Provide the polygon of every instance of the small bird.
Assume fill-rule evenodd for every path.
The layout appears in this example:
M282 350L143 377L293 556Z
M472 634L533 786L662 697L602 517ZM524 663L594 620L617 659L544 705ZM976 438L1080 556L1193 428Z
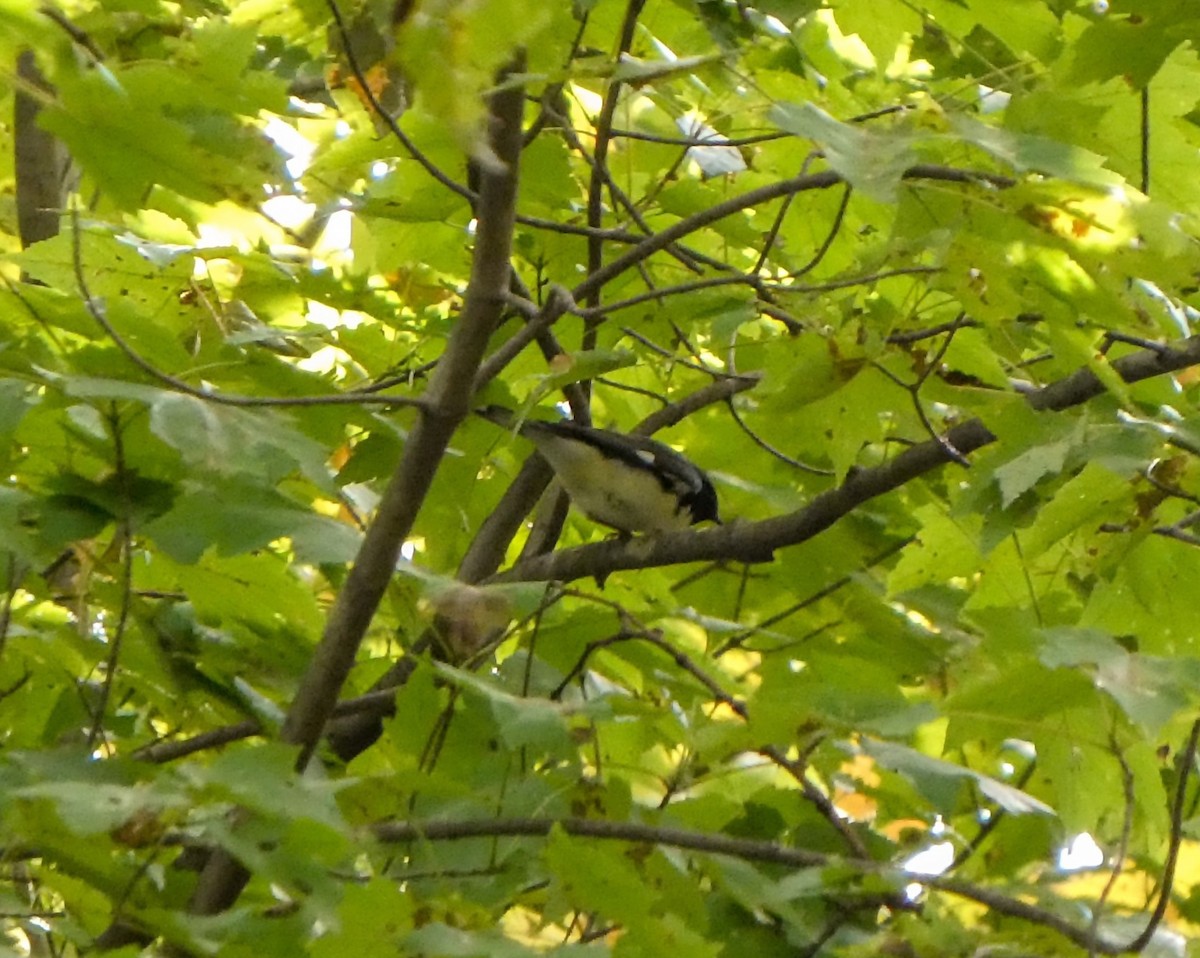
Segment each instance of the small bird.
M647 438L561 421L522 420L516 429L534 444L552 468L576 507L591 519L626 534L635 532L656 533L679 530L703 521L720 522L716 492L705 472L668 446ZM505 428L513 428L515 415L507 408L492 405L476 411L479 415Z

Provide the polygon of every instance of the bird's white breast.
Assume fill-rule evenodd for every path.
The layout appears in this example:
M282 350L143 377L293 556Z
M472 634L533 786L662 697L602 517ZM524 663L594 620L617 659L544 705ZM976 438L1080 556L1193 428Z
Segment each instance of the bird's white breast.
M657 532L686 529L692 519L687 509L680 509L677 496L667 491L651 472L605 456L594 447L582 442L568 441L549 435L530 435L539 450L550 464L577 508L596 521L624 531Z

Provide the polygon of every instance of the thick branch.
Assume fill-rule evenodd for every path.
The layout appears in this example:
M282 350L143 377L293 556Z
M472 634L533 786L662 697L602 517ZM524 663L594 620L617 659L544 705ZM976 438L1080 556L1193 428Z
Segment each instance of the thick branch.
M539 454L533 453L482 526L460 564L457 577L466 582L478 582L493 574L502 562L508 546L545 490L554 474ZM679 422L691 413L753 387L758 381L757 376L727 377L702 388L652 415L632 431L639 435L648 435Z
M28 90L48 90L48 85L39 71L33 51L24 50L17 57L17 75L29 88L17 85L14 92L13 121L13 157L18 227L22 247L26 248L34 243L58 235L61 212L65 206L63 192L70 160L64 145L52 135L36 125L42 104Z
M562 819L535 818L531 819L495 819L417 822L387 822L374 827L375 837L385 842L457 840L501 836L546 836L556 826L569 835L594 838L657 844L795 867L820 867L830 863L834 858L820 853L788 847L773 843L633 822L570 818Z
M793 513L753 523L734 523L704 532L685 531L627 540L611 540L548 554L520 562L491 581L570 581L587 577L603 577L615 571L699 561L729 560L768 561L776 549L807 541L867 501L894 490L953 459L949 448L964 456L996 441L996 436L978 419L958 424L940 438L912 446L893 459L877 467L852 472L841 485L816 496L808 506ZM1200 363L1200 335L1171 346L1142 351L1114 360L1111 367L1127 382L1135 382ZM1085 368L1061 380L1027 394L1029 405L1038 410L1062 410L1103 394L1106 388L1094 372Z
M376 837L386 842L457 840L501 836L547 836L556 827L571 836L654 844L796 868L826 867L836 864L863 874L880 874L915 880L930 888L984 904L994 912L1018 918L1054 931L1080 947L1093 946L1098 953L1119 954L1128 946L1105 941L1093 942L1090 932L1051 912L968 881L947 877L911 876L888 864L855 859L846 859L776 843L639 823L575 818L557 819L529 819L410 822L390 822L374 827Z
M340 690L354 662L355 654L394 571L402 542L411 529L452 434L470 409L471 386L491 333L504 306L507 291L521 133L523 89L515 85L493 97L493 149L505 167L482 172L475 252L464 310L430 382L425 409L409 437L400 462L382 498L347 580L331 611L327 627L283 727L282 740L302 746L301 767L306 763L332 712Z
M393 573L401 545L411 529L455 428L469 411L472 382L503 307L507 290L520 150L523 88L514 85L491 98L492 148L503 165L482 173L474 260L463 313L431 379L423 412L407 441L402 458L385 491L344 586L334 603L323 635L286 718L280 738L301 748L296 767L303 770L320 738L355 659L356 653ZM191 907L194 913L206 914L221 910L235 900L248 875L223 851L214 854L200 879Z

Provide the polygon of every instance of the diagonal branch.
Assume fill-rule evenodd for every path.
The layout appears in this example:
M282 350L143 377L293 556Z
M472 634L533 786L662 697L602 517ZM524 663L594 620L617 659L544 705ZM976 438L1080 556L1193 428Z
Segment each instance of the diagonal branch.
M753 523L734 523L703 532L684 531L620 541L611 540L543 555L524 561L494 577L492 581L570 581L587 577L603 577L613 572L691 562L738 559L746 562L769 561L776 549L806 542L864 503L900 487L915 478L955 460L948 448L965 456L996 441L997 437L978 418L956 425L939 438L915 445L881 466L853 471L841 485L817 495L808 506L792 513ZM1130 383L1200 364L1200 336L1192 336L1171 346L1137 352L1112 361L1112 369ZM1090 368L1082 368L1069 376L1025 395L1033 409L1055 411L1078 405L1104 393L1106 387Z
M627 270L639 264L653 253L663 250L699 229L740 211L801 192L826 189L846 182L839 174L830 169L812 174L803 174L753 189L730 198L682 219L656 234L647 237L598 269L572 290L572 297L577 302L591 301L594 293ZM1010 187L1014 182L1009 178L988 173L919 163L905 171L903 179L911 181L931 180L967 184L985 184L997 188Z
M492 111L495 128L491 146L505 168L482 171L475 254L463 313L430 382L423 413L409 437L402 458L382 498L348 578L331 611L327 627L283 727L282 740L302 746L298 767L305 766L333 709L358 648L393 573L402 542L411 529L452 434L469 411L473 379L504 304L509 282L509 261L517 186L517 166L520 148L523 89L515 84L492 97Z
M402 543L411 529L455 428L469 412L473 379L504 304L508 289L524 94L521 85L514 84L491 97L492 148L502 165L482 172L475 251L464 310L431 379L420 419L410 434L401 459L385 491L348 577L332 608L324 632L281 730L282 741L300 746L296 770L304 770L332 713L361 643L393 573ZM226 851L215 852L200 878L189 909L196 914L213 914L230 906L237 898L249 875Z

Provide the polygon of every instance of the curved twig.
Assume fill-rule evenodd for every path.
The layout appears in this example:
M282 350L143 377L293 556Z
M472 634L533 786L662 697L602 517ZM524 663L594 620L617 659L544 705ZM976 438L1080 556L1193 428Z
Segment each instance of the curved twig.
M133 348L116 329L108 318L103 304L94 297L87 282L82 261L78 207L71 206L73 271L77 286L86 310L131 363L150 377L177 392L215 404L237 407L305 407L337 405L407 407L423 407L424 400L414 397L393 397L359 393L324 396L289 397L261 397L208 391L193 386L184 380L157 368Z
M1122 829L1112 868L1092 910L1090 931L1093 943L1098 939L1100 926L1106 904L1123 870L1133 826L1135 802L1135 779L1133 771L1112 734L1111 747L1121 769L1123 804ZM1089 946L1089 958L1095 954L1094 946Z
M593 294L613 279L650 256L693 232L739 211L796 193L824 189L846 182L835 171L827 170L816 173L801 175L756 188L730 198L680 220L658 233L646 238L594 272L571 291L575 301L591 300ZM927 164L917 164L905 171L902 179L916 181L928 180L966 184L985 184L999 188L1010 187L1014 182L1011 178L984 172Z
M643 292L598 306L578 309L576 313L586 318L603 316L650 301L658 301L667 297L687 294L708 289L734 285L743 285L752 287L761 299L767 298L768 294L810 295L865 285L898 276L939 273L939 267L912 266L880 271L864 276L840 279L818 284L802 284L784 283L748 272L699 279Z
M336 0L326 0L326 4L338 32L347 61L362 94L378 117L412 157L434 180L447 189L463 198L474 201L479 197L473 191L452 179L433 163L402 130L393 115L383 107L376 96L372 85L359 64L343 17Z
M1184 830L1184 814L1187 789L1191 772L1196 760L1197 748L1200 743L1200 718L1193 723L1187 743L1179 758L1180 772L1171 811L1170 839L1157 902L1145 928L1138 936L1119 951L1141 952L1152 940L1165 915L1170 902ZM1095 941L1095 935L1089 935L1089 947L1114 953L1090 942Z
M833 470L813 466L788 455L768 442L756 433L745 421L731 399L726 404L728 410L735 423L749 439L770 455L790 466L808 473L821 476L834 476Z
M90 754L95 750L102 734L104 721L115 680L132 603L133 540L131 515L134 507L128 485L128 475L121 424L115 407L110 411L109 424L112 431L114 447L114 473L117 479L121 513L117 521L116 535L119 543L120 581L120 595L118 613L111 632L107 637L108 651L100 693L94 709L87 741L87 749Z
M603 188L608 177L607 158L613 120L623 83L614 76L607 86L598 116L594 124L594 141L591 171L587 196L587 225L594 230L601 225L603 213ZM616 48L617 56L627 53L631 47L638 18L647 0L628 0ZM603 249L600 239L589 236L587 244L587 272L590 277L600 271L603 259ZM586 292L574 291L575 301L587 301L593 306L599 305L598 298L600 285ZM584 349L594 348L594 326L585 330Z

